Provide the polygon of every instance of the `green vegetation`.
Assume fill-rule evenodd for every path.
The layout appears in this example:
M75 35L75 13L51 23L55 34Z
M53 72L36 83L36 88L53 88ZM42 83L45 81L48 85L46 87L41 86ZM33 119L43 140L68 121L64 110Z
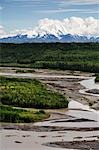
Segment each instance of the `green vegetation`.
M28 79L12 78L0 77L1 84L0 87L0 95L1 103L5 105L9 105L17 107L30 108L41 108L39 109L48 108L63 108L68 106L68 102L66 98L62 95L56 92L53 92L47 89L47 87L37 80Z
M49 114L44 112L43 110L38 111L36 110L26 110L15 108L10 107L12 106L5 106L1 104L0 105L0 122L5 122L20 123L28 123L42 120L46 118L48 118Z
M42 120L49 117L49 114L45 112L42 108L59 108L66 107L68 106L68 102L66 98L62 95L56 92L53 92L47 89L47 87L37 80L28 79L12 78L0 77L0 82L1 80L0 87L0 101L1 99L0 108L0 121L3 122L23 123L25 122L26 123L38 121ZM38 108L42 110L30 109L26 109L28 108ZM24 108L19 108L19 107L23 107Z
M0 57L1 55L0 61L1 59L1 66L17 66L22 67L41 68L62 69L63 70L69 69L70 70L79 70L83 71L94 72L98 73L99 71L99 43L34 43L16 44L8 44L2 43L1 46Z
M99 82L99 74L96 74L95 82Z

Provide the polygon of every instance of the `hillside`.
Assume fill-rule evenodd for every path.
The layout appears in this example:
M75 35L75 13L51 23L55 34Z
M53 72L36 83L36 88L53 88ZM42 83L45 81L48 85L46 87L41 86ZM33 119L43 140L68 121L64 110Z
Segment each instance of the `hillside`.
M65 69L74 70L78 70L92 72L99 72L99 43L34 43L28 44L30 43L18 44L8 44L2 43L1 45L1 49L0 54L1 66L17 66L24 67L43 68L58 69L67 70Z

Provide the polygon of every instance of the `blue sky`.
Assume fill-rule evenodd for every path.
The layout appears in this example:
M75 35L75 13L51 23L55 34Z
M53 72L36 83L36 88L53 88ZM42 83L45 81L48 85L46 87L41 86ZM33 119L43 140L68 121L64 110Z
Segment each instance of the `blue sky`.
M74 16L74 17L78 17L85 18L91 16L95 18L98 18L98 11L99 5L98 0L0 0L0 14L1 18L0 21L0 25L2 25L6 31L10 31L12 30L19 29L32 28L36 26L39 20L44 18L55 19L61 19L59 20L69 17L67 18Z

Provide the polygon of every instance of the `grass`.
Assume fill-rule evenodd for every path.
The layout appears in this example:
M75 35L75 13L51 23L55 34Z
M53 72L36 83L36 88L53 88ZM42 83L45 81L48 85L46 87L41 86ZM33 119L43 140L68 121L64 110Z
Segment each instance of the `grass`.
M67 98L57 92L55 92L48 90L46 86L41 83L40 81L36 80L28 79L10 78L4 77L0 77L1 84L0 87L0 95L1 103L5 105L9 105L17 107L30 108L48 109L53 108L51 109L58 108L63 108L68 107L68 103Z
M4 122L19 123L28 123L33 122L40 121L44 119L49 117L49 114L42 110L36 111L38 110L25 110L21 109L13 108L10 106L5 106L1 104L0 105L0 122Z

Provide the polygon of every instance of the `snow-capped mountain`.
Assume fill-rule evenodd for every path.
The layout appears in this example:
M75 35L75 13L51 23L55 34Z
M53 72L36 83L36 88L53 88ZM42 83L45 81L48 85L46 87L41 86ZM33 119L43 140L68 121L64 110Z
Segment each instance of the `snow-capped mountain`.
M36 35L34 35L30 37L28 37L30 36L26 34L22 35L24 34L19 34L15 36L11 36L4 38L0 38L0 43L35 43L39 42L39 43L43 42L47 43L54 42L99 42L99 37L90 37L90 38L86 36L75 35L67 34L65 35L61 34L57 36L53 34L46 34L48 33L41 35L39 34L35 36Z

